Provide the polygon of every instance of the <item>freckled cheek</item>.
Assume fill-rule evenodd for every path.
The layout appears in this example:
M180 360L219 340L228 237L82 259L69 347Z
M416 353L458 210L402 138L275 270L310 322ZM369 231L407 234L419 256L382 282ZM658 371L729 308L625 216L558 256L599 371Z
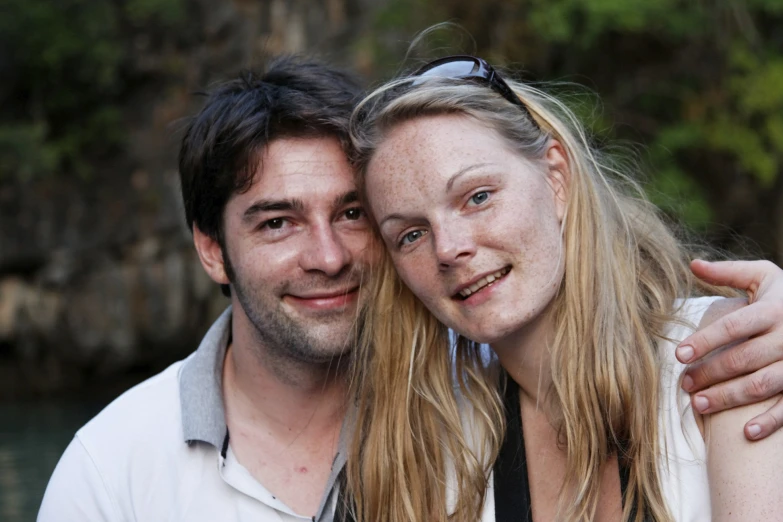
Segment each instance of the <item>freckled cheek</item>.
M407 287L421 300L426 303L426 298L433 295L431 287L433 278L422 271L417 263L409 262L401 262L394 260L395 267L400 278Z
M529 231L523 235L520 244L521 249L520 253L524 263L530 267L538 267L542 270L551 268L556 265L557 258L562 249L562 247L559 235L542 231Z
M506 230L516 230L519 238L528 244L536 244L540 246L550 245L554 245L560 242L560 224L554 217L542 212L535 213L531 212L526 213L522 212L514 219L511 219L507 226Z
M452 326L450 319L452 307L451 296L446 293L443 286L437 276L430 274L422 274L416 276L410 283L406 283L413 293L424 305L431 312L441 321Z
M544 234L531 241L527 241L523 244L520 256L521 264L524 268L524 284L532 293L534 289L538 291L549 292L545 289L558 287L563 276L562 268L563 264L564 247L558 234Z

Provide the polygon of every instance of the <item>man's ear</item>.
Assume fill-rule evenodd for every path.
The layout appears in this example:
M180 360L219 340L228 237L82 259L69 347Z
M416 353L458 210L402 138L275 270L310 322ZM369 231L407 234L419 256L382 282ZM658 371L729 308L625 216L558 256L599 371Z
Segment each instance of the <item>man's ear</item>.
M570 180L570 168L565 150L559 141L552 139L549 143L545 158L547 169L547 178L554 195L557 215L561 223L564 218L568 199L568 195Z
M202 265L209 277L219 284L231 284L226 273L222 250L218 241L202 232L194 222L193 227L193 239L195 247Z

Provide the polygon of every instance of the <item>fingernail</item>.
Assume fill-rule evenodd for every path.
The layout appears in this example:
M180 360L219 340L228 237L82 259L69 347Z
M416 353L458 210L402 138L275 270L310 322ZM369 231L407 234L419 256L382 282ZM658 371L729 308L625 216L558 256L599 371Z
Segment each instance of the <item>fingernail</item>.
M689 391L693 388L694 382L693 384L693 380L689 375L685 375L682 382L682 387L685 391Z
M758 436L761 432L761 428L759 425L755 424L751 424L747 429L749 436L754 439L758 437Z
M677 348L677 356L680 361L685 363L690 362L694 355L694 351L692 347L688 345L684 345Z
M709 402L707 398L702 396L697 396L693 398L693 405L698 412L703 413L709 408Z

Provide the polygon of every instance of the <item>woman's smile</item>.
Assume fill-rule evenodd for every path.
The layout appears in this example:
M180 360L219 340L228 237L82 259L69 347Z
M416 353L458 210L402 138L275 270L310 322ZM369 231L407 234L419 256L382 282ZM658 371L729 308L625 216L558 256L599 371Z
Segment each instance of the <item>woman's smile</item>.
M472 304L476 303L477 294L500 283L503 278L508 274L511 269L510 265L486 275L480 276L473 282L462 285L460 289L454 294L453 298L464 302L466 301Z

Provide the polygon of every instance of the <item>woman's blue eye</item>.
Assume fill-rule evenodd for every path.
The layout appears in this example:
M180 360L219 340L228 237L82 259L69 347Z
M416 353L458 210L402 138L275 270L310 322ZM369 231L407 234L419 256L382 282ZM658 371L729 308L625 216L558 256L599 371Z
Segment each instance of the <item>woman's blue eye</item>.
M420 230L416 230L408 233L404 235L400 243L403 245L412 243L416 241L424 235L424 231Z
M482 191L482 192L477 193L470 198L470 201L476 205L484 203L488 198L490 193L486 191Z

